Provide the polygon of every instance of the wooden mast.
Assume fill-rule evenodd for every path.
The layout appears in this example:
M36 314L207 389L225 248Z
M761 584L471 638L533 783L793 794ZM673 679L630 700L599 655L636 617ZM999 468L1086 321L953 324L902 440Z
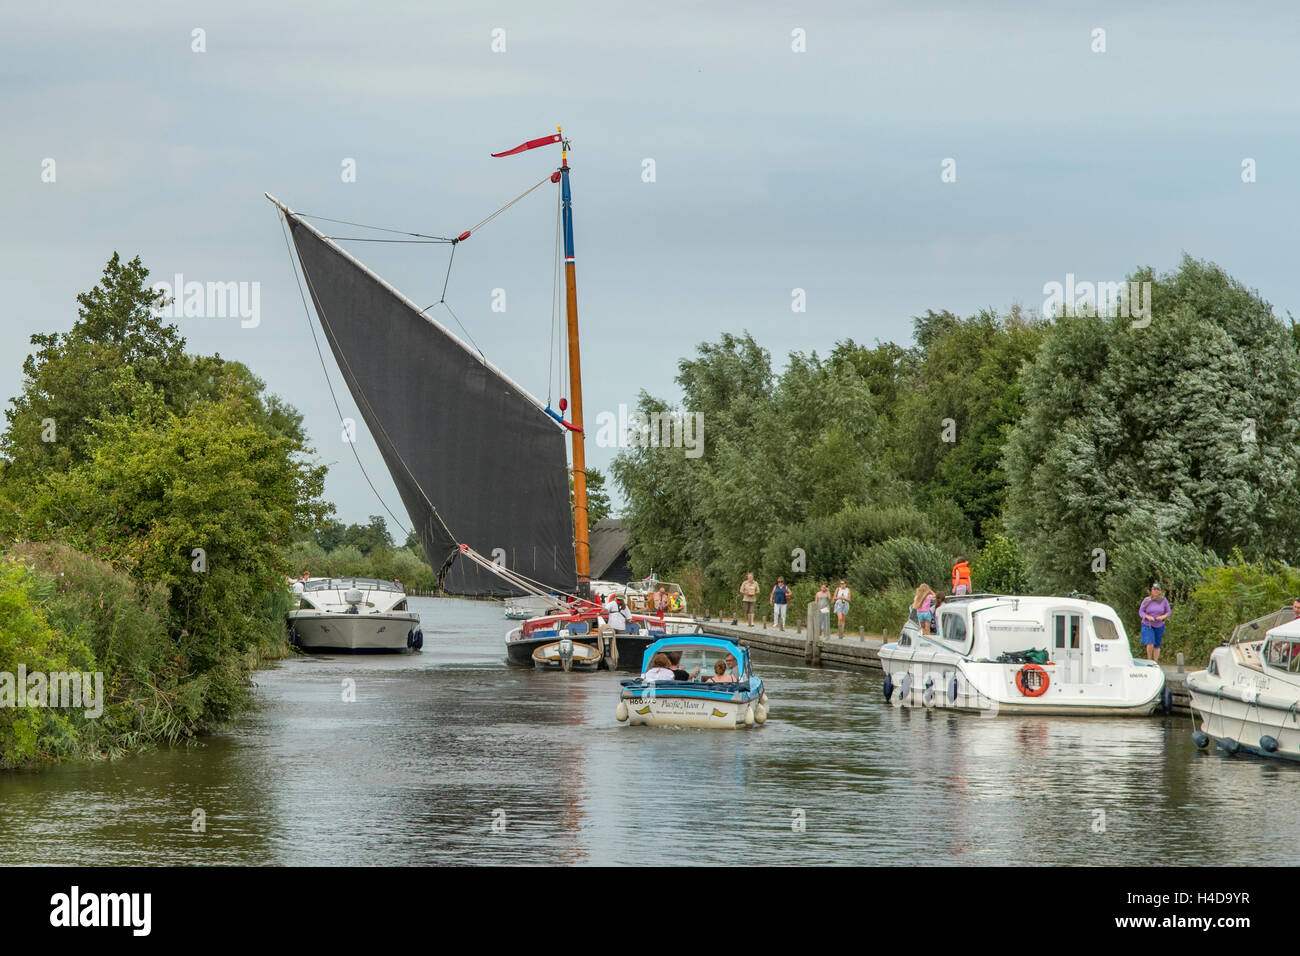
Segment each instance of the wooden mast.
M570 413L572 444L574 501L574 547L578 597L590 598L590 558L582 396L574 247L569 170L567 162L567 141L562 139L562 128L556 127L561 139L562 154L561 177L563 227L570 385Z

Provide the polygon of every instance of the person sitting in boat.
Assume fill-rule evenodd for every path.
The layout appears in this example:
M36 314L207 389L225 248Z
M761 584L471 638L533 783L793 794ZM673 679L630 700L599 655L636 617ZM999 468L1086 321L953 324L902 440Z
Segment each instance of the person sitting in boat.
M661 652L654 655L651 660L651 668L642 675L642 680L647 682L664 681L670 681L676 679L671 666L671 662L667 655Z
M729 674L735 675L736 682L740 680L738 662L735 656L729 653L725 658Z
M693 672L689 672L681 667L681 662L682 652L678 651L672 651L667 653L675 680L686 681L693 680L697 678L699 674L699 667Z
M729 655L727 657L719 659L715 664L714 668L715 672L714 676L708 678L706 682L727 683L736 683L739 679L734 673L736 662L733 656Z
M603 607L608 616L608 625L618 634L626 633L627 627L627 621L617 596L612 594Z
M664 586L660 586L653 596L653 609L656 615L660 617L664 616L669 609L670 601Z

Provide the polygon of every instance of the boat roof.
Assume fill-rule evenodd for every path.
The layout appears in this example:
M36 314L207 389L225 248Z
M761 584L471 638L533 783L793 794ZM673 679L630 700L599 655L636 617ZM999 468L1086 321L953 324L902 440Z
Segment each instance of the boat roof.
M1300 617L1271 628L1267 632L1267 636L1272 637L1274 636L1295 639L1300 638ZM1293 613L1290 608L1285 609L1288 614Z
M1114 609L1108 605L1095 600L1089 595L1075 592L1069 595L1017 595L986 593L946 596L936 610L962 605L972 613L1015 602L1016 609L1032 609L1075 605L1087 607L1091 612L1106 611L1115 614Z
M733 654L736 658L738 670L744 672L747 665L746 649L731 639L702 634L698 635L681 635L662 638L650 644L644 652L642 672L649 670L650 662L655 654L690 647L706 647Z

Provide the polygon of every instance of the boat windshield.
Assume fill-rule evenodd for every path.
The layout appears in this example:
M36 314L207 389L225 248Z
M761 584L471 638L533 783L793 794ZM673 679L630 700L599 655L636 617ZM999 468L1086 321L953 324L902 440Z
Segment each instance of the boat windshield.
M381 579L359 578L322 578L309 580L303 583L303 591L328 591L353 589L386 591L400 593L404 593L403 587L398 583Z
M717 646L678 645L671 648L672 652L681 652L680 667L692 674L694 680L705 682L718 677L716 667L719 661L723 662L724 673L728 673L734 678L741 681L746 679L746 664L743 652L739 654ZM729 667L725 662L729 655L737 658L736 667Z
M1296 620L1297 616L1292 607L1287 607L1251 621L1238 625L1234 630L1228 643L1233 644L1244 643L1262 640L1268 631L1278 626Z

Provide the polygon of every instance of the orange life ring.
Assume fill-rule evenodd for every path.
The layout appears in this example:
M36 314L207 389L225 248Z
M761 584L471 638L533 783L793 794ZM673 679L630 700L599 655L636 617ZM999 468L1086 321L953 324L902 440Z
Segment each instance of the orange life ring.
M1017 688L1024 697L1038 697L1044 694L1050 685L1050 678L1047 672L1037 664L1026 664L1016 673L1015 682Z

